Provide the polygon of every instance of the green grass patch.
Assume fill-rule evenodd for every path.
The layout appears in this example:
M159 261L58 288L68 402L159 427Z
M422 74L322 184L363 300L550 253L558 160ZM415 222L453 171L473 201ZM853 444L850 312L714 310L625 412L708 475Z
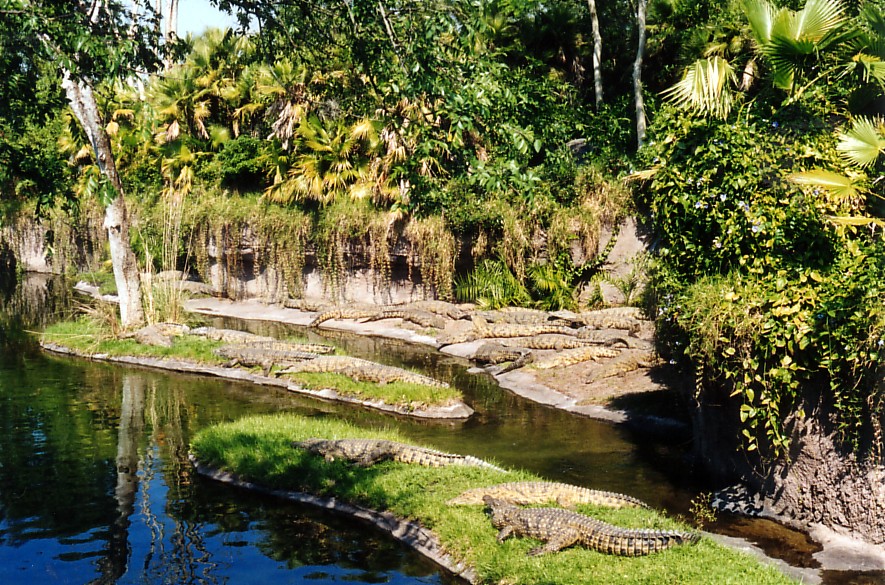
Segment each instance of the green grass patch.
M142 344L132 339L118 339L107 334L107 330L98 322L87 317L82 317L74 321L61 322L48 326L41 335L44 342L60 345L79 352L94 354L99 353L114 356L152 357L159 358L171 357L213 364L221 364L229 361L214 354L213 350L224 344L200 337L187 335L174 337L172 347L159 347Z
M436 387L420 384L401 382L393 382L385 384L357 381L347 376L333 373L299 373L290 375L292 380L306 388L315 390L332 389L340 394L368 400L380 400L387 404L393 404L405 407L416 407L420 405L443 405L462 400L462 393L453 387Z
M81 353L92 354L106 354L110 356L124 356L184 359L209 364L221 365L230 361L214 354L214 350L226 344L197 336L185 335L174 337L172 347L160 347L141 344L133 339L116 339L101 322L86 315L74 321L62 322L47 326L42 335L42 341L63 346ZM464 396L456 389L401 382L382 384L357 381L343 375L331 373L303 373L291 376L294 381L306 388L315 390L332 389L340 394L370 401L379 401L411 410L427 406L445 406L461 400ZM259 366L249 370L259 373L263 373Z
M394 431L365 431L342 421L284 414L252 417L203 429L193 439L191 450L202 461L267 486L331 496L379 510L388 510L401 517L416 520L437 534L448 552L475 568L484 583L531 584L650 584L669 583L692 584L781 584L793 582L773 568L764 566L749 556L724 547L705 537L695 546L683 546L645 557L629 558L612 556L576 547L555 554L531 558L525 553L539 542L519 537L497 544L496 531L481 506L448 506L445 501L470 488L510 481L542 479L520 471L504 473L473 467L428 468L388 462L365 468L354 467L340 460L330 462L291 446L291 441L312 437L335 438L380 438L410 442ZM686 529L681 524L652 510L636 509L614 510L585 506L579 510L622 527L658 529Z

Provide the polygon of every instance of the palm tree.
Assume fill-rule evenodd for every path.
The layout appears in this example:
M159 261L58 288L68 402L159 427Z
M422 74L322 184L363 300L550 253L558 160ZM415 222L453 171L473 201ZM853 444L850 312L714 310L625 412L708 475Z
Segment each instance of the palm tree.
M801 10L795 11L785 8L777 8L767 0L745 0L744 9L756 54L768 68L768 74L774 85L788 92L794 100L806 87L797 86L821 63L821 55L854 37L854 30L845 16L840 0L808 0ZM704 115L725 119L746 90L750 87L752 78L757 75L758 60L744 54L743 43L736 43L737 55L730 55L725 46L713 44L705 52L705 56L686 68L682 80L665 92L665 97L677 105ZM745 61L742 78L738 79L733 59ZM827 69L808 83L813 83L836 70Z
M277 181L266 190L266 198L281 203L290 203L295 200L316 202L325 205L344 195L354 198L364 198L372 194L374 187L370 171L372 155L379 144L374 124L368 120L362 120L351 126L340 119L325 121L314 115L302 120L297 131L298 141L296 158L286 177L282 181Z

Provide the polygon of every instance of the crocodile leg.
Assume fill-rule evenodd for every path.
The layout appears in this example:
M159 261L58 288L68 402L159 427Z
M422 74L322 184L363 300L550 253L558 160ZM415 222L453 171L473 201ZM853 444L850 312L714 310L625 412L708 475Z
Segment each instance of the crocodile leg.
M501 543L514 534L514 527L509 525L502 528L499 532L497 536L497 542Z
M532 549L526 554L529 556L537 556L558 551L573 545L579 541L579 534L575 531L569 531L553 538L541 546Z

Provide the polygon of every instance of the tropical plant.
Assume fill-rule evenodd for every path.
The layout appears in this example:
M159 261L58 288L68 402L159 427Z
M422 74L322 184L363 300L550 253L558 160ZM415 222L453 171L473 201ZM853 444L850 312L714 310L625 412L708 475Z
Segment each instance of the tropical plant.
M484 259L469 275L455 280L455 295L458 300L464 302L475 302L482 307L493 309L514 305L518 306L527 304L531 301L531 297L527 289L513 274L508 268L506 263L502 260Z

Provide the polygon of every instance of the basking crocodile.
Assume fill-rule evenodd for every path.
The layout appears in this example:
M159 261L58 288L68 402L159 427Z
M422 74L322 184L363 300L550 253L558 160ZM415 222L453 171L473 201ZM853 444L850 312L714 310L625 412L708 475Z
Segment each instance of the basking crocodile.
M527 505L554 502L563 507L571 508L579 504L588 504L613 508L636 507L649 508L647 504L636 498L618 493L590 489L578 486L554 482L526 481L500 484L468 490L448 501L448 505L462 505L481 504L485 495L515 505Z
M609 358L619 356L620 350L612 348L595 346L588 346L586 347L565 350L553 355L537 360L533 363L534 367L540 369L549 369L559 367L564 367L591 360L595 361L599 358Z
M523 367L533 360L533 354L528 350L510 347L494 342L486 342L478 348L473 357L475 361L486 364L498 364L508 362L512 362L502 369L500 373L502 373Z
M638 333L642 325L642 321L633 317L619 316L616 314L608 314L604 312L595 311L591 312L581 313L576 316L574 321L583 325L600 329L616 329L625 330L633 334Z
M471 313L471 317L480 317L491 323L509 324L518 325L547 325L570 326L571 322L554 316L546 312L534 309L528 309L511 307L507 307L496 311L488 311L476 310Z
M243 342L235 344L251 348L273 351L286 351L305 352L315 354L326 354L333 353L336 349L334 346L314 343L305 343L276 340L267 341L265 340L247 340Z
M338 458L353 462L359 466L369 466L379 462L389 460L402 463L419 465L428 467L467 466L480 467L502 472L506 470L474 457L449 453L387 440L373 439L346 439L330 440L315 438L310 438L303 441L293 441L292 447L305 449L314 454L321 455L330 462Z
M243 365L248 367L259 366L263 368L265 375L269 374L271 368L276 365L282 367L293 366L302 362L315 359L321 357L314 353L293 350L250 347L241 345L225 345L215 350L215 354L230 360L229 366Z
M533 556L554 552L578 544L603 553L625 556L642 556L662 551L677 545L698 542L700 534L688 532L620 528L581 514L559 508L521 508L487 495L482 500L490 509L492 523L499 531L497 538L499 543L514 535L536 538L547 543L532 549L527 554Z
M173 343L173 338L179 336L187 334L191 329L186 325L168 322L161 322L145 326L133 332L122 335L121 339L133 338L139 343L146 345L165 347L171 347Z
M318 373L335 373L344 375L360 381L369 381L381 384L397 381L435 387L448 387L447 383L408 370L348 356L317 356L316 359L292 364L286 369L279 372L279 374Z
M199 327L190 330L189 334L206 337L211 340L227 343L238 343L242 344L260 341L276 341L271 337L255 335L247 332L229 329L220 329L212 327Z
M652 343L646 340L635 337L631 335L625 335L624 331L615 329L600 329L590 326L585 326L576 330L576 337L583 340L594 343L609 346L620 345L632 349L651 349L654 347Z
M592 315L613 317L622 318L629 318L641 320L644 320L641 308L635 307L623 306L621 307L611 307L580 313L579 316L588 316Z
M586 347L592 345L610 345L609 340L599 342L588 339L581 339L574 336L558 334L543 334L530 337L508 339L502 343L507 346L512 347L518 347L531 349L554 350L572 349Z
M467 314L464 310L453 304L446 301L436 300L419 300L408 305L417 310L424 311L447 317L454 320L458 320L466 318Z
M317 326L328 320L337 319L358 319L372 317L379 312L379 307L373 307L375 308L354 306L355 307L337 307L325 310L313 318L309 325L313 327Z
M554 333L569 335L575 335L575 330L566 326L551 324L534 324L524 325L508 323L488 323L482 316L474 315L473 320L476 338L501 338L528 337L541 334Z
M330 308L332 305L326 301L318 300L296 299L287 298L283 302L283 306L287 308L296 309L307 312L320 312Z
M606 378L622 375L641 368L645 368L653 366L657 359L654 353L650 351L629 351L592 372L585 381L589 384Z
M397 318L414 323L422 327L431 327L441 329L445 327L445 321L442 316L425 311L415 309L403 308L384 308L368 318L367 321L371 321Z
M437 336L437 343L441 346L470 342L476 340L478 337L474 328L468 328L470 329L444 331Z

